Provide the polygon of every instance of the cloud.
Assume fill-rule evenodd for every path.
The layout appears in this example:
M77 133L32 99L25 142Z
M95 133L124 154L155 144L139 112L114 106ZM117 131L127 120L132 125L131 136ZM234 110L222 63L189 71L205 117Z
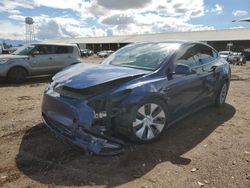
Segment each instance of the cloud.
M64 9L70 9L75 11L79 11L87 5L91 3L90 2L86 0L34 0L34 6L40 7L38 6L43 6L51 8Z
M121 10L133 9L137 9L146 7L148 4L153 2L150 0L125 0L121 1L117 0L97 0L96 3L101 6L108 9Z
M48 21L50 22L45 22L40 25L39 28L38 32L36 33L36 37L43 40L46 39L51 39L56 38L63 37L63 34L58 23L55 21L53 20Z
M22 21L24 24L25 18L25 16L17 14L13 14L9 16L10 19L18 21Z
M8 20L0 20L1 29L0 30L0 34L1 38L6 39L19 39L24 40L25 36L25 32L24 32L25 30L24 25L20 25L14 24Z
M13 1L7 0L1 0L0 5L0 12L6 12L12 14L18 14L22 13L17 9L23 8L32 9L33 7L33 0L28 1L26 0L11 0Z
M35 17L34 19L38 24L35 30L36 30L35 34L37 39L40 40L52 39L61 38L66 38L83 37L83 36L87 37L100 36L104 36L106 35L106 31L99 29L95 27L81 27L82 24L81 21L68 17L57 17L51 18L46 15L42 15L41 17Z
M8 8L10 22L14 21L24 25L23 23L26 16L22 13L22 8L26 7L34 9L37 7L46 7L54 11L60 12L61 16L43 15L37 15L33 16L36 36L38 40L67 37L105 36L135 34L152 33L175 31L184 31L201 30L214 29L214 27L200 24L190 24L191 19L197 17L205 16L205 6L203 0L174 0L128 0L124 1L118 0L55 0L12 0L11 2L8 0L3 0L4 3L0 4L0 11L1 9L1 5ZM219 5L215 5L214 10L218 12L222 11L222 7ZM67 13L69 9L71 13Z
M127 25L135 22L134 17L131 15L132 16L119 14L117 15L113 15L105 18L101 20L101 23L108 25Z
M105 16L107 14L108 10L107 9L96 4L95 4L91 5L91 6L87 8L87 11L91 14L97 16Z
M232 12L233 15L237 17L245 16L248 15L248 12L243 10L236 10Z
M150 13L149 13L145 15L138 15L134 18L134 22L132 22L129 24L118 25L110 26L109 29L112 30L112 34L115 35L124 35L124 33L128 35L137 34L156 33L169 32L190 31L211 30L215 29L214 27L201 25L195 25L187 23L186 21L178 18L172 17L164 18L154 14Z
M121 11L117 10L113 11L109 11L107 15L100 15L99 22L101 23L109 29L109 32L111 29L113 35L133 34L154 33L176 31L204 30L205 29L214 29L214 27L208 27L201 25L193 25L188 23L191 18L203 16L205 13L203 0L191 0L183 1L179 0L171 1L166 2L165 0L153 0L149 7L147 4L143 7L139 8L135 11L130 9Z
M219 14L222 14L223 12L223 7L221 5L217 4L215 4L215 7L211 9L211 13L212 12Z

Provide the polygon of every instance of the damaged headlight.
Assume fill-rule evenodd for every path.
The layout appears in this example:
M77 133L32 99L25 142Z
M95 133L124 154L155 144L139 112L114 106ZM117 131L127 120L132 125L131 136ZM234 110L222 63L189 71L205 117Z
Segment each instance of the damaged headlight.
M102 131L106 131L106 128L105 128L107 125L107 111L95 111L94 114L94 124L99 126L99 129Z
M106 103L107 105L106 97L102 97L98 99L94 99L96 100L90 102L89 104L94 110L94 123L99 125L104 126L106 123L107 118Z
M94 119L100 119L108 117L107 116L107 112L105 111L101 111L99 112L95 112L94 117Z
M100 123L101 121L104 122L106 121L109 115L113 114L113 111L119 103L127 97L128 97L132 90L128 89L129 90L124 90L116 93L109 96L102 97L98 99L96 99L90 102L89 105L94 109L95 113L94 118L95 122L96 122Z

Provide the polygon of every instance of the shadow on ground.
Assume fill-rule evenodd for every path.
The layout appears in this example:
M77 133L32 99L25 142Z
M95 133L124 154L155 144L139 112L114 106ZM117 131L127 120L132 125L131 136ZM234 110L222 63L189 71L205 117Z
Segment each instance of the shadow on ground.
M213 107L205 109L176 124L171 128L166 131L158 141L147 145L128 145L124 153L120 155L111 157L105 157L91 156L76 151L56 139L43 124L39 124L27 131L23 137L18 155L16 157L16 163L18 168L26 175L32 179L45 184L49 184L65 186L94 185L106 185L109 187L120 185L131 181L139 177L144 175L153 169L158 164L168 161L175 164L186 165L190 163L192 159L182 158L181 156L196 146L206 138L219 126L223 126L223 123L233 117L235 113L235 108L226 103L223 107L218 109Z
M37 84L46 83L51 82L52 76L40 76L38 77L34 77L26 78L28 79L24 82L19 84L10 83L5 79L1 78L0 83L0 87L16 87L28 85Z

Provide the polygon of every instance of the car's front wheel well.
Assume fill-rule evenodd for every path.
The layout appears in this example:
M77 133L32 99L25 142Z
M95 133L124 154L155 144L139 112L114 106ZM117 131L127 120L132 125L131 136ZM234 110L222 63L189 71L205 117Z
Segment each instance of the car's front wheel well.
M17 68L20 69L24 70L28 76L29 74L29 73L27 69L25 67L21 66L14 66L10 68L7 73L7 78L8 76L12 70Z
M124 113L119 115L116 117L112 118L112 127L115 133L115 134L122 135L128 138L132 141L140 143L144 143L152 141L156 139L149 140L145 140L145 141L139 139L135 137L133 130L133 121L134 123L136 119L137 121L137 111L144 106L150 104L157 106L157 105L162 108L165 115L166 120L165 123L164 128L168 128L167 127L169 116L167 105L165 101L163 99L154 97L148 97L141 100L141 101L136 104L133 105L127 109Z

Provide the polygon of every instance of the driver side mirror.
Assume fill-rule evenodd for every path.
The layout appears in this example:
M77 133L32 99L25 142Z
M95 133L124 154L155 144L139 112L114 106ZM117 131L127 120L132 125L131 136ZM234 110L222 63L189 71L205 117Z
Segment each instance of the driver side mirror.
M195 71L191 69L191 67L187 65L183 64L177 64L175 67L174 74L178 74L178 75L182 74L186 75L195 73Z
M30 54L33 56L39 55L39 51L35 51Z

